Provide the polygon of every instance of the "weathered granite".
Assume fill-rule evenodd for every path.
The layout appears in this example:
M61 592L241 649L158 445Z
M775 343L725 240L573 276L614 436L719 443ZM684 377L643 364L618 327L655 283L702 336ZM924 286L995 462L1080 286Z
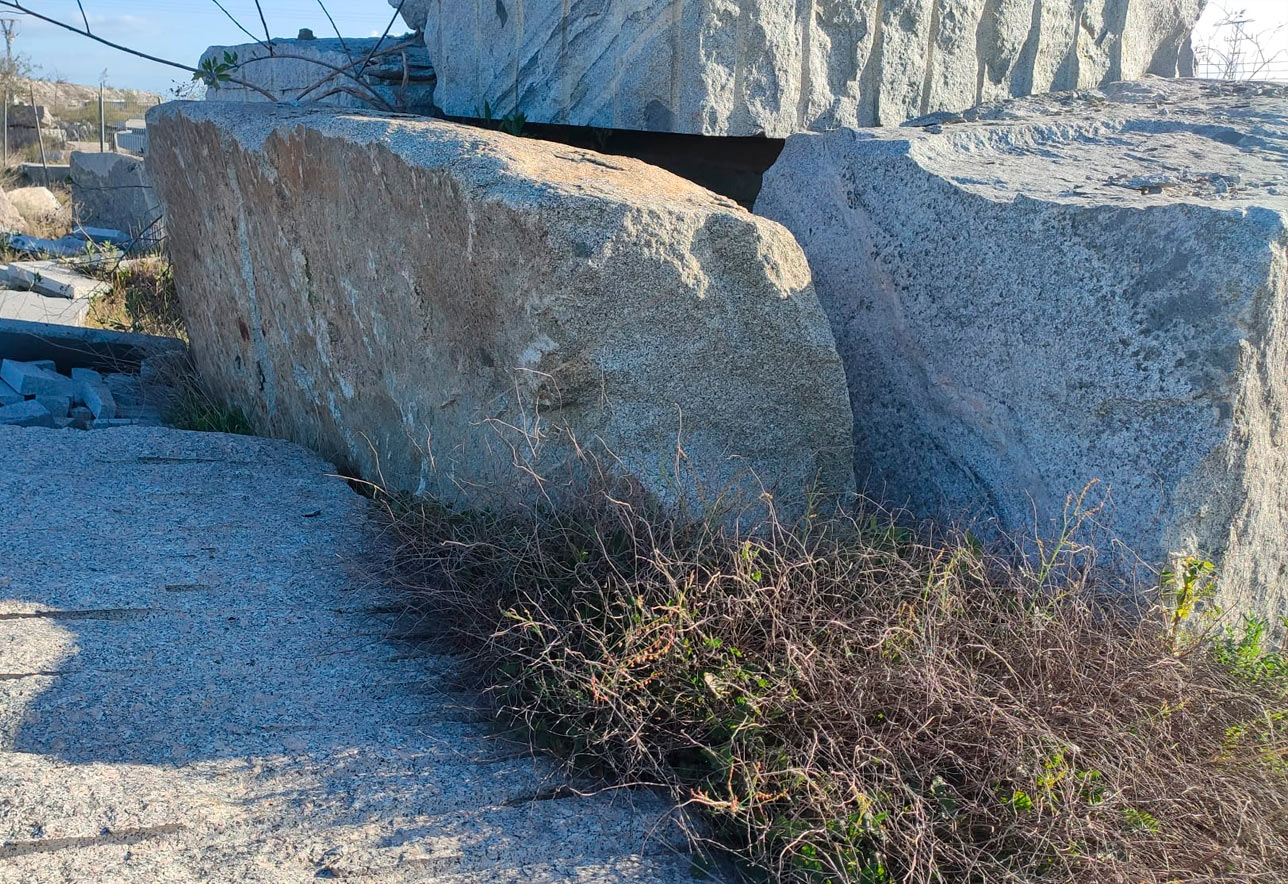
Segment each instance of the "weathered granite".
M74 221L83 227L107 228L122 231L130 237L150 244L160 242L164 235L159 202L147 178L143 160L139 158L113 152L90 153L72 152L70 164L72 182L71 189Z
M24 227L24 218L4 192L0 190L0 229L7 231L18 231Z
M279 101L314 102L337 107L403 111L428 114L433 108L434 70L423 42L417 39L387 38L381 42L376 38L344 39L274 39L272 54L260 43L209 47L201 57L202 64L209 59L222 61L227 53L236 57L235 67L227 73L273 94ZM226 83L206 91L207 100L269 101L267 96L236 83ZM367 60L373 50L378 54Z
M167 104L150 112L150 174L166 208L177 285L199 370L216 392L232 398L263 431L310 444L365 477L397 488L471 497L494 492L513 475L515 457L539 470L562 470L572 433L665 500L674 498L675 482L703 482L706 492L753 479L793 497L815 482L824 492L850 489L849 408L842 368L802 252L784 229L676 176L637 161L443 122L258 104L200 102ZM674 477L678 440L690 467Z
M1096 479L1112 504L1100 517L1150 563L1177 552L1210 555L1222 562L1225 597L1247 608L1288 614L1288 232L1288 86L1152 79L1091 92L1009 102L968 114L978 122L793 137L766 179L756 210L787 225L805 249L847 367L856 421L856 471L868 490L927 514L992 516L1009 532L1047 531L1070 495Z
M486 101L499 117L517 108L534 122L702 134L786 136L801 131L896 123L934 111L963 109L983 101L1139 78L1143 74L1192 74L1189 37L1203 0L830 0L822 3L785 0L526 0L468 3L422 0L413 4L408 23L422 26L438 79L435 101L449 115L476 117Z
M335 467L292 444L252 437L126 426L87 433L0 427L0 519L5 545L0 583L0 846L0 880L10 884L316 884L323 879L400 884L693 884L692 866L673 805L647 790L603 790L487 726L479 699L461 688L466 668L445 649L385 637L424 630L388 615L389 596L363 576L381 565L382 551L363 498L334 476Z
M27 223L42 223L65 214L65 207L47 187L39 186L16 188L6 193L8 199Z

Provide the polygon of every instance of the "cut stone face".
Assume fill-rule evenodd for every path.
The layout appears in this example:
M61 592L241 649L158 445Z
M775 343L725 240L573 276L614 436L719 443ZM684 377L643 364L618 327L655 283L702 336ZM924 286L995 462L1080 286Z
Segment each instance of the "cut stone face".
M236 58L229 75L258 87L281 101L310 101L338 107L387 109L428 114L432 109L434 86L433 69L423 45L417 40L384 39L377 48L378 38L340 39L276 39L272 53L261 43L209 47L201 56L201 63L223 63L227 54ZM267 96L240 83L227 82L206 91L206 100L233 101L268 101Z
M1225 597L1248 608L1288 614L1288 180L1288 86L1152 79L1095 92L1020 100L982 109L963 124L793 137L768 175L755 209L790 228L806 251L847 368L856 422L856 472L870 492L928 515L993 517L1006 530L1032 536L1036 524L1045 534L1070 496L1095 479L1111 504L1098 517L1150 563L1177 553L1222 559Z
M166 104L149 113L149 172L164 204L179 289L197 365L206 381L244 410L263 431L307 442L372 480L407 490L483 500L514 483L516 458L535 469L559 471L566 463L572 435L662 499L700 480L705 491L760 483L790 498L811 485L830 493L851 489L850 414L842 367L800 249L784 229L676 176L640 162L443 122L268 105L200 102ZM678 441L688 466L674 477Z
M449 116L477 117L488 107L497 118L518 110L533 122L715 135L783 137L801 131L894 124L935 111L958 111L981 102L1137 78L1147 73L1172 76L1193 73L1189 37L1203 0L827 0L805 3L794 0L506 0L470 3L421 0L403 10L410 25L421 26L437 78L435 101Z
M164 236L164 230L160 223L160 205L146 177L143 161L139 158L111 152L91 153L77 151L71 154L70 167L74 220L83 228L105 228L123 232L132 240L137 239L146 244L160 242Z

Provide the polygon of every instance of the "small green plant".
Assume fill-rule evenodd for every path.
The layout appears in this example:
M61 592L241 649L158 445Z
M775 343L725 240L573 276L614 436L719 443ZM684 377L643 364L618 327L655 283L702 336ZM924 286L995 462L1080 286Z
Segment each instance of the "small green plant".
M231 80L232 74L239 66L237 52L224 51L221 58L213 56L202 60L192 75L192 80L203 82L208 88L218 89Z
M476 106L475 111L476 118L504 133L517 137L521 137L527 122L527 116L517 108L499 119L495 117L495 112L489 101L485 100L481 108Z
M1198 610L1201 605L1216 594L1215 567L1212 562L1193 556L1187 556L1180 559L1176 568L1162 572L1160 579L1162 586L1162 598L1167 614L1167 629L1174 649L1179 647L1182 629Z

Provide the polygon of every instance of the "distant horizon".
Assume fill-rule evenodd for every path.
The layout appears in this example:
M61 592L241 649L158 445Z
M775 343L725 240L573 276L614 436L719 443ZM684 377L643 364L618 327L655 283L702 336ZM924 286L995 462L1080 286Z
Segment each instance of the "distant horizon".
M194 65L208 46L247 43L252 39L209 0L83 0L91 28L102 37L182 64ZM13 51L33 63L37 78L94 86L103 78L110 87L148 91L170 98L174 87L191 80L183 71L129 55L39 20L15 15L20 20ZM1288 10L1282 0L1236 0L1226 3L1210 3L1195 34L1195 45L1212 40L1213 26L1228 14L1242 12L1254 23L1249 29L1255 33L1268 32L1263 50L1280 58L1266 75L1288 80ZM301 28L310 28L319 38L336 35L318 0L272 0L263 4L269 31L274 38L293 38ZM389 24L394 10L383 0L332 0L327 5L341 36L358 38L381 34ZM28 5L52 17L79 26L82 20L75 0L32 0ZM261 37L263 30L253 0L221 0L222 5L249 31ZM399 18L390 33L401 36L407 29Z

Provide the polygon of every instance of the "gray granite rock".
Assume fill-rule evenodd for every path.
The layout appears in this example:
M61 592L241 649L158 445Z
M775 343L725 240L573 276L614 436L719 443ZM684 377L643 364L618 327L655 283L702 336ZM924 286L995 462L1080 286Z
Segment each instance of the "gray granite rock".
M806 488L843 493L852 487L849 447L850 414L841 364L799 248L783 228L663 170L633 160L436 121L209 101L163 105L150 112L150 173L166 207L170 246L196 364L207 384L245 411L262 431L299 440L342 459L363 477L402 489L471 498L514 484L516 444L527 466L552 473L566 469L575 437L666 501L677 489L772 488L795 502ZM675 475L677 440L687 455Z
M471 3L418 0L405 9L409 24L422 27L437 77L435 101L449 115L476 117L487 102L498 117L517 109L536 122L716 135L787 135L802 131L897 123L935 111L955 111L999 98L1085 87L1152 74L1193 74L1189 37L1203 0L833 0L807 3L796 0L614 0L501 0Z
M46 406L37 400L34 399L0 407L0 425L22 427L52 427L54 423L54 417Z
M388 641L386 635L414 628L380 612L390 601L362 575L382 559L364 500L333 475L336 468L292 444L248 437L128 427L86 433L0 427L0 525L6 538L0 610L0 880L33 884L200 882L207 884L308 884L333 877L379 884L557 884L680 884L693 878L669 805L647 791L595 791L489 729L475 697L459 689L459 661L432 647Z
M793 137L768 175L755 209L787 226L806 250L847 367L856 424L856 471L871 492L924 514L991 517L1009 532L1049 531L1071 495L1098 479L1093 498L1111 501L1099 517L1150 564L1180 553L1211 556L1222 565L1222 591L1231 605L1276 615L1288 613L1288 226L1288 86L1152 79L1091 92L1012 101L967 114L977 122Z
M83 228L105 228L124 232L129 237L150 245L161 241L164 237L160 205L147 179L143 159L113 152L89 153L72 152L70 165L72 182L71 189L74 221Z
M378 38L275 40L272 52L260 43L210 46L200 59L222 61L227 53L237 59L230 75L260 88L280 101L316 102L338 107L390 110L429 114L433 109L434 70L422 40L388 37L377 46ZM206 91L207 101L268 101L267 95L237 83L228 82ZM368 63L366 59L374 50L376 54Z

